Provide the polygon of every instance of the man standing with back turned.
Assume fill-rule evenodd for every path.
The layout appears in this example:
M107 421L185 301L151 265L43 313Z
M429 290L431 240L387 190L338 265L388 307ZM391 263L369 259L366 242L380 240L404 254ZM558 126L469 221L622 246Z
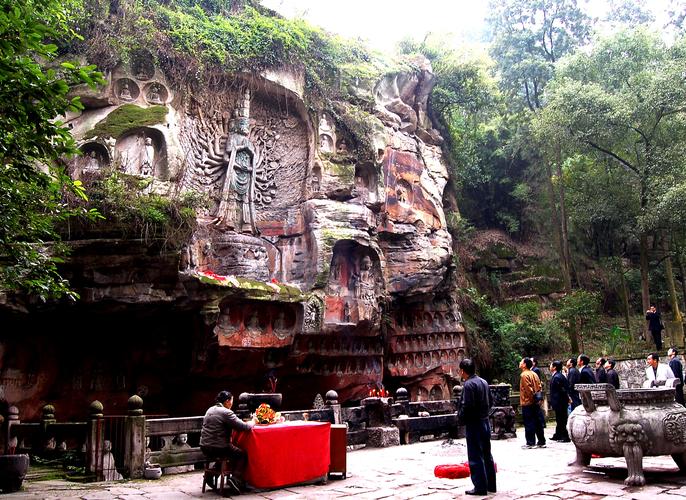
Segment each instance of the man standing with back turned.
M676 348L673 347L668 350L669 366L672 370L676 378L679 379L679 384L675 386L675 400L682 405L684 405L684 394L683 390L684 384L684 379L683 368L681 362L678 357L678 352Z
M491 451L490 433L491 433L488 417L492 404L492 400L488 384L485 380L475 375L475 366L472 360L468 358L460 362L461 377L464 383L459 413L459 421L465 425L469 467L474 489L464 492L468 495L485 495L489 492L496 492L496 473Z
M541 391L541 382L538 376L531 370L533 363L530 358L526 357L520 361L519 367L522 372L520 376L520 406L524 422L526 444L521 447L524 449L531 449L537 447L542 448L546 448L546 441L544 433L542 411L538 401L536 401L535 394Z

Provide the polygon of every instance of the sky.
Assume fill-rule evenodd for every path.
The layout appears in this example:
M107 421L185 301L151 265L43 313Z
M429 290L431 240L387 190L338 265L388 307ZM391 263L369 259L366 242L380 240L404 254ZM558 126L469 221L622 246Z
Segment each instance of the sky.
M303 17L311 23L332 32L348 37L368 40L370 46L379 50L392 50L398 41L410 35L414 38L422 38L427 32L452 33L467 41L478 41L485 26L484 20L487 14L488 0L346 0L342 2L330 0L262 0L263 5L276 11L287 17Z
M342 1L326 0L260 0L263 5L276 11L288 18L301 17L313 24L346 37L366 39L371 48L383 51L392 51L400 40L409 36L415 39L421 39L429 32L453 35L452 41L479 43L486 28L485 19L488 13L488 0L346 0ZM594 16L601 16L607 8L609 0L590 0L583 6ZM668 0L645 0L660 18Z

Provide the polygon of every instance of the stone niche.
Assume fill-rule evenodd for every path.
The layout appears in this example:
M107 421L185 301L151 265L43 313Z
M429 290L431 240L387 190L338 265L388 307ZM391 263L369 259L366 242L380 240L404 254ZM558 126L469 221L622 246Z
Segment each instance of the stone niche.
M120 78L115 81L113 87L114 97L123 103L136 101L140 95L140 88L134 80L124 77L126 78Z
M349 240L341 240L335 244L331 261L325 301L326 305L325 324L338 327L353 326L363 323L371 326L370 332L378 328L380 319L378 299L383 289L378 255L370 248Z
M292 345L294 334L302 328L302 307L293 304L279 303L266 303L258 301L234 301L228 300L220 305L220 313L213 331L217 338L219 346L224 347L252 349L258 349L286 347Z
M139 49L132 54L130 66L130 74L138 80L143 81L147 81L153 78L156 72L155 68L154 59L151 53L145 49Z
M210 200L208 219L227 217L222 202L229 196L234 182L226 176L235 174L228 168L234 150L244 172L241 178L250 185L250 193L241 202L249 206L253 234L275 237L289 233L293 209L305 200L307 191L307 175L310 163L312 143L308 133L312 127L307 120L303 105L285 90L275 91L264 82L237 78L229 87L210 89L201 101L194 102L180 121L180 140L189 161L182 180L182 188L207 194ZM245 227L237 228L232 228L238 232L248 231Z
M126 132L117 141L115 147L115 161L124 173L145 177L153 177L163 179L168 178L168 170L166 142L162 132L153 128L145 127Z
M80 180L87 176L100 171L103 168L109 166L110 162L110 156L106 146L97 142L88 142L80 146L82 155L77 157L70 161L69 166L69 172L73 180Z

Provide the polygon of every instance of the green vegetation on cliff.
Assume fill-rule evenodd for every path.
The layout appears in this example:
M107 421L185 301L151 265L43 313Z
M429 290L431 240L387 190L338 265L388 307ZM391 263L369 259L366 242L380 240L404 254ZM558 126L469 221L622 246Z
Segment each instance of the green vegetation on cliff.
M95 125L95 127L84 136L87 139L95 137L111 137L118 138L125 132L140 127L163 123L168 111L165 106L152 106L148 108L144 108L131 104L126 104L116 109L104 119Z

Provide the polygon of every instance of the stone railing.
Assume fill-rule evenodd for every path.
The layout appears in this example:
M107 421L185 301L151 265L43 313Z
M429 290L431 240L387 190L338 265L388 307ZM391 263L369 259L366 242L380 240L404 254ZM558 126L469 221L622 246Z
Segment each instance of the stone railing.
M83 454L86 470L97 480L144 477L146 464L160 465L166 473L189 471L204 460L199 444L203 416L196 416L168 418L143 414L143 399L136 395L128 399L127 415L103 416L103 405L96 401L90 405L88 422L56 423L54 416L54 407L46 405L41 423L21 423L14 408L3 425L4 443L23 442L25 450L37 455L46 443L59 443L51 448L77 450ZM423 437L458 437L463 435L458 427L457 418L461 387L455 386L451 400L409 402L407 389L397 389L395 397L371 397L363 399L360 406L341 408L336 391L328 391L324 399L318 396L313 409L285 411L280 413L287 421L308 420L347 424L347 445L386 446L416 442ZM266 399L278 410L281 395L249 394L245 393L240 396L236 414L242 418L248 418L253 410ZM496 412L503 410L509 415L509 386L490 386L496 405L491 417L495 438L497 427L503 416Z

